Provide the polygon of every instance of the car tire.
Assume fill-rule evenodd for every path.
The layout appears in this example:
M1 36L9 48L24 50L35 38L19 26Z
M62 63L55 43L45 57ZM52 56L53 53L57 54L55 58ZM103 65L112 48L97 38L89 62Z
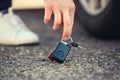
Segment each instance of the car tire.
M106 7L105 8L100 14L96 15L91 15L85 11L79 0L74 0L76 7L76 15L80 23L87 32L96 37L103 38L120 38L120 10L119 12L120 8L120 0L110 0Z

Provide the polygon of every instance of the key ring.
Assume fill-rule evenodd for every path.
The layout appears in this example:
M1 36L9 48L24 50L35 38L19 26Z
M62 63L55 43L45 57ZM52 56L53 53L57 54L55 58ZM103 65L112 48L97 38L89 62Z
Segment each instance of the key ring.
M69 40L65 41L61 40L61 43L65 43L63 44L68 45L69 43L67 41L71 40L70 41L70 43L74 43L73 42L72 36L71 38L70 36Z

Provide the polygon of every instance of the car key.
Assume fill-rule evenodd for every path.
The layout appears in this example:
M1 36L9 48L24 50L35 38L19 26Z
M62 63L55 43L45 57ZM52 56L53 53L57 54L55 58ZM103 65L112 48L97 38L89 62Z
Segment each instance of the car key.
M67 42L61 40L61 41L56 48L48 57L51 61L55 61L59 63L63 63L65 60L72 46L73 47L78 47L83 49L86 50L86 48L80 46L76 43L75 43L71 37L70 38L71 41L69 45Z
M63 42L60 42L56 48L48 57L51 61L55 61L59 63L63 63L65 60L71 48L71 47L68 43L61 41Z
M61 42L62 43L59 43L55 51L54 50L53 58L56 62L63 63L65 60L71 48L72 47L68 44L65 44Z
M79 45L77 44L79 43L77 43L73 41L74 42L71 42L72 47L77 47L82 49L87 50L87 49Z
M62 40L61 41L56 48L48 57L51 61L55 61L59 63L63 63L65 60L71 48L71 45L68 43ZM70 38L71 42L73 42L72 39L73 38Z
M77 47L81 49L87 50L87 49L79 45L77 44L79 43L74 42L72 38L70 36L71 44L72 47Z

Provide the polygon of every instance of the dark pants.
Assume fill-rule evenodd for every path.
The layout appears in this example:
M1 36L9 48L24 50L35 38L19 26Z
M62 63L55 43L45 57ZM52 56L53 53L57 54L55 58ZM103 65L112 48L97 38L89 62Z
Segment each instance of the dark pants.
M0 11L6 9L8 9L11 5L11 0L0 0Z

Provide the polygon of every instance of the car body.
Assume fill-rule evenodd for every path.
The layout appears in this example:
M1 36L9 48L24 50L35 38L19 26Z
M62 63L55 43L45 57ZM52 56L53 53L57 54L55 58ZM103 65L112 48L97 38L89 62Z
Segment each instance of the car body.
M44 0L12 0L12 8L16 10L23 9L39 9L44 8Z

